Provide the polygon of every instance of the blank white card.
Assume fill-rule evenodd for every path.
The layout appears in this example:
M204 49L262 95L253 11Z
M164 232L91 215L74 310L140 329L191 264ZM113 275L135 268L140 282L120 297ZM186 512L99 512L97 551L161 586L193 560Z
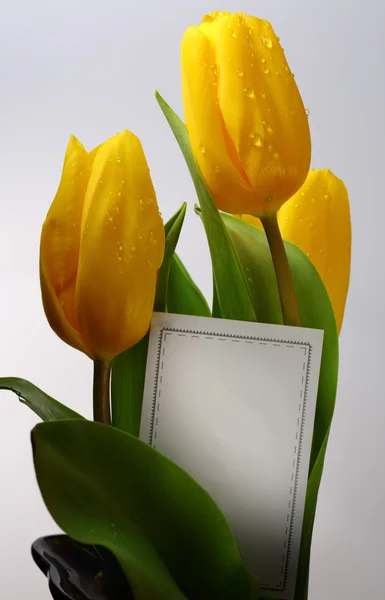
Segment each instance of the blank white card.
M226 516L246 565L258 578L264 597L293 600L294 592L313 428L322 348L323 332L318 330L179 315L155 313L151 325L141 425L140 437L184 469L209 492Z

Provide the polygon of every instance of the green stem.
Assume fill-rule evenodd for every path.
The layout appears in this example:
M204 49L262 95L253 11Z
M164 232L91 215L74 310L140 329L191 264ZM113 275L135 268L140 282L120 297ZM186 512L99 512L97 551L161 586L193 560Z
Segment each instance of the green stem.
M102 359L96 358L94 362L93 393L93 406L94 420L100 422L111 425L110 396L110 383L111 363Z
M301 326L297 300L292 277L283 241L279 228L276 214L261 218L262 223L266 234L271 253L275 271L280 299L284 325Z

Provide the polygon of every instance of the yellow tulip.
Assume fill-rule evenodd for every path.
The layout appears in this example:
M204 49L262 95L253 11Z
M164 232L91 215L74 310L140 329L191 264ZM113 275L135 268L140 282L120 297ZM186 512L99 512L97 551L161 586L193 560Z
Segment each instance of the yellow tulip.
M182 88L185 119L194 156L207 186L218 208L229 213L242 213L260 216L272 214L301 187L309 170L311 149L308 119L302 100L282 48L269 22L240 13L216 12L204 17L201 25L188 28L183 37L181 49Z
M42 228L40 251L40 274L43 303L47 318L52 328L64 341L94 358L112 359L116 355L139 341L148 330L152 314L157 274L163 258L165 240L164 229L148 167L141 144L137 137L128 131L123 131L88 153L76 138L71 137L66 153L60 185Z
M344 183L329 170L311 170L302 188L278 211L278 223L283 238L292 242L302 249L312 261L324 283L331 301L336 319L337 327L339 331L342 325L350 275L351 237L351 231L350 212L348 194ZM251 216L243 215L242 219L262 228L260 221Z

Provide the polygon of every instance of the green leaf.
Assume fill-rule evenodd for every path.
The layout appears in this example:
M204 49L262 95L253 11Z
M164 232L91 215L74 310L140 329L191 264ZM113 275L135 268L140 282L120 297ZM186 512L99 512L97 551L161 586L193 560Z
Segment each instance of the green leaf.
M323 463L326 449L328 434L334 410L338 373L338 335L333 310L324 285L312 263L300 249L289 242L284 242L297 296L302 326L324 330L324 338L311 457L299 564L297 584L302 591L302 595L296 595L296 600L303 600L307 582L311 539L319 485L321 480ZM249 288L257 314L262 322L282 324L282 316L273 265L265 234L262 230L227 214L221 214L228 230L246 275Z
M166 308L170 271L174 254L186 213L187 204L183 203L181 207L170 220L166 223L165 228L166 238L165 251L162 265L159 271L158 276L155 304L154 309L159 312L165 312Z
M134 346L125 351L116 357L112 362L111 391L112 424L116 427L125 431L137 437L139 436L140 423L143 397L145 373L147 357L149 333L144 338Z
M74 419L82 419L83 417L71 409L52 398L33 384L24 379L13 377L0 378L0 390L8 390L14 392L18 397L21 403L27 406L44 421L48 421Z
M175 253L171 265L169 279L167 301L167 312L178 314L193 315L197 316L210 317L211 313L208 305L203 295L192 279L178 256Z
M211 197L201 176L191 149L187 132L183 123L157 92L156 97L182 151L194 183L202 213L202 218L208 240L213 268L214 279L222 318L250 321L255 321L256 317L243 272L240 266L231 241L217 209Z
M134 346L123 352L114 359L112 364L111 391L112 425L138 437L139 433L143 394L149 335L148 334ZM155 305L155 310L165 312L166 308L169 276L173 257L185 216L187 206L185 202L181 207L165 225L165 231L166 237L164 259L158 277Z
M259 598L255 582L244 566L230 529L223 515L208 494L185 472L142 441L115 428L91 421L62 421L40 424L32 431L32 439L36 475L46 506L57 523L66 533L79 542L107 547L117 557L137 600L214 600L249 600Z

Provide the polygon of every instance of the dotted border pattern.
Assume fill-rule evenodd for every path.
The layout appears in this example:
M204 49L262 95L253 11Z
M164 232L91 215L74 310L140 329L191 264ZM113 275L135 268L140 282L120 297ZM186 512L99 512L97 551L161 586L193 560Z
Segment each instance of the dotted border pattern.
M176 334L180 337L187 337L198 338L203 336L207 339L215 339L219 341L231 341L237 343L243 342L251 344L258 342L261 346L271 344L278 347L284 345L289 348L302 347L304 351L303 371L300 394L300 400L298 408L299 415L297 421L297 429L293 452L293 469L287 511L285 537L282 554L281 577L279 584L275 586L265 586L260 583L260 589L265 591L284 592L287 587L292 547L292 536L294 527L298 482L298 477L301 458L302 444L306 413L306 406L312 348L310 343L262 337L220 333L176 328L166 327L159 330L153 397L153 404L149 432L149 443L155 450L156 444L158 417L156 413L160 410L161 386L163 377L162 372L164 365L163 358L165 354L168 335Z

